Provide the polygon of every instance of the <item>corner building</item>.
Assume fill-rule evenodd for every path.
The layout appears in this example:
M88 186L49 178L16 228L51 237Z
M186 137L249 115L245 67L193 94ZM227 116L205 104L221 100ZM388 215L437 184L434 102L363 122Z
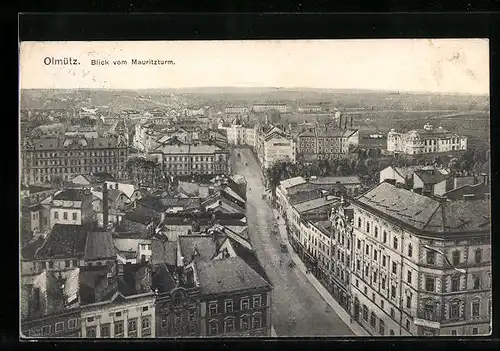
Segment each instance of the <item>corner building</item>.
M452 201L438 200L408 191L384 182L352 201L353 212L353 261L351 283L353 317L374 335L430 336L447 335L485 335L491 332L491 285L490 200L462 200Z

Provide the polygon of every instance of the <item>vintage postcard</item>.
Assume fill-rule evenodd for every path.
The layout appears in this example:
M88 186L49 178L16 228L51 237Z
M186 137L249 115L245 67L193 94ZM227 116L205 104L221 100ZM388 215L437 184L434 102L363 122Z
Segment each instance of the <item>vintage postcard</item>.
M316 40L101 42L21 42L20 47L20 274L20 336L23 340L50 338L123 338L326 337L457 336L491 335L492 320L490 157L489 44L487 39L386 39L382 40Z

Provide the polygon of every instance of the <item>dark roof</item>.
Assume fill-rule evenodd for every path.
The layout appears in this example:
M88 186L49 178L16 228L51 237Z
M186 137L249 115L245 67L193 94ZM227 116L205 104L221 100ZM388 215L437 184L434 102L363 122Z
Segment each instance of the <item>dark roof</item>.
M21 255L22 259L28 260L32 260L35 256L36 251L43 245L44 241L43 237L39 236L38 238L34 240L29 242L21 248Z
M164 241L156 239L152 239L152 255L151 260L153 264L167 263L175 266L177 259L177 242L171 241Z
M113 240L112 232L89 232L87 236L84 258L86 260L107 259L112 258L116 256Z
M448 199L453 200L457 200L461 199L465 197L471 197L476 198L483 197L487 194L491 192L491 190L489 186L483 183L478 184L474 185L467 184L449 191L443 194L442 196Z
M192 208L196 208L200 206L200 199L198 198L161 198L161 203L166 207L177 207Z
M154 217L147 215L142 211L138 209L131 212L129 212L125 214L124 219L134 222L146 225L152 222L155 217Z
M446 179L446 178L442 173L437 170L424 170L420 169L422 170L417 170L413 173L420 178L424 184L436 184L441 182Z
M147 196L140 199L136 200L136 204L147 207L153 210L158 212L162 212L166 210L167 206L164 205L160 197L148 196Z
M213 294L238 291L244 290L270 287L269 282L248 265L241 257L231 257L229 258L215 260L201 261L197 263L197 270L202 294Z
M241 258L249 266L263 278L268 282L271 283L271 282L266 273L264 269L260 263L254 251L250 250L233 239L229 238L231 244L237 256Z
M89 227L84 225L75 225L55 224L50 233L47 237L45 242L35 255L36 259L37 258L75 257L82 257L85 251L86 240Z
M44 209L44 206L39 203L38 204L31 206L28 207L28 210L34 212L39 211Z
M90 198L91 197L91 193L87 190L79 189L68 188L63 190L59 193L56 193L53 198L53 200L74 201L85 201L85 200Z
M171 272L170 271L168 265L164 263L154 264L152 278L152 290L158 289L159 292L162 293L171 291L175 286L175 282Z
M34 150L50 150L65 149L70 150L75 148L80 149L100 149L113 148L117 147L118 138L115 136L92 138L87 138L79 136L62 136L58 138L45 138L33 139L32 143Z
M107 273L112 273L112 264L107 266L80 267L79 280L80 303L84 305L108 300L116 293L117 289L113 288L107 293L100 297L98 291L102 286L103 281L107 278Z
M434 233L484 231L489 229L490 223L490 201L486 199L450 201L440 200L415 193L384 182L352 201L368 210L373 209L382 217L388 220L393 220L421 231Z
M315 190L307 191L303 191L295 193L290 196L288 200L289 204L293 206L294 205L314 199L318 198L322 196L321 191L314 189Z
M53 187L41 186L29 185L28 188L29 193L32 194L33 194L46 191L53 190L57 190Z
M151 284L152 270L149 265L137 264L126 264L122 265L123 269L123 275L118 277L118 288L120 293L124 296L128 296L150 292L151 292Z
M184 256L184 263L188 263L192 261L193 257L196 248L199 254L196 261L200 260L202 261L211 260L214 256L216 252L216 244L213 240L211 236L187 235L185 236L180 236L178 240L181 252L177 254Z

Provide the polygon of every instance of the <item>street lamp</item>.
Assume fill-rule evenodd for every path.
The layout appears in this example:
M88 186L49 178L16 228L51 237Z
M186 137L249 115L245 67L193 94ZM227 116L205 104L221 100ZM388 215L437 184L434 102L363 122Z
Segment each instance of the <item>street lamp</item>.
M450 262L448 258L443 252L431 247L427 245L424 245L425 248L429 250L433 251L444 257L444 258L448 265L456 271L463 274L466 274L466 271L463 269L457 268Z

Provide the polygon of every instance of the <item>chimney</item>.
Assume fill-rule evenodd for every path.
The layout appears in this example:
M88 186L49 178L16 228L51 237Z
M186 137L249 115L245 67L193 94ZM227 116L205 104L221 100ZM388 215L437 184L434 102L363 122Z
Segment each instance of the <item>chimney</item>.
M103 191L102 189L103 199L102 201L103 205L103 226L104 230L106 230L108 226L108 218L109 214L108 201L108 190L106 182L104 182L103 185Z
M117 267L117 275L118 277L123 276L123 266L122 264L118 264Z
M351 116L350 119L350 127L353 128L353 116Z

